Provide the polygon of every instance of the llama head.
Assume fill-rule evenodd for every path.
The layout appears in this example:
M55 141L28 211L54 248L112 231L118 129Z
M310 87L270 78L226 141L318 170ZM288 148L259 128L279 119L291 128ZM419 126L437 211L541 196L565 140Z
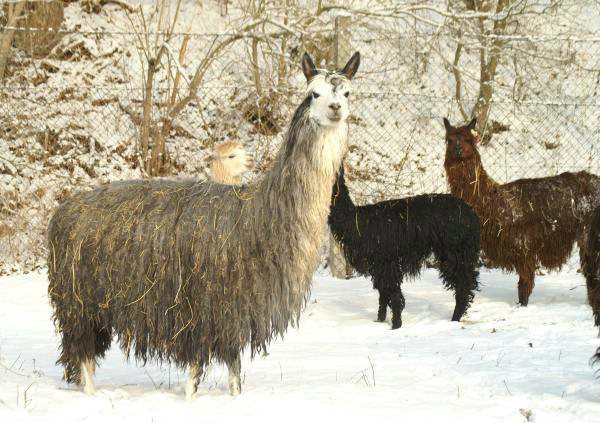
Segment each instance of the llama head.
M338 71L329 71L316 68L312 58L306 52L302 59L302 68L308 84L307 91L307 99L310 99L309 116L321 126L332 127L345 123L349 113L348 100L350 95L351 85L351 81L359 67L360 61L360 55L357 51L350 59L343 69Z
M233 179L241 177L241 175L252 168L253 164L253 160L249 156L241 143L232 141L228 141L217 145L214 149L212 154L209 158L209 167L214 174L217 170L220 172L225 173L224 177Z
M447 118L444 118L444 124L446 132L445 138L446 140L446 162L457 162L470 159L477 154L477 147L476 145L479 141L479 137L475 131L476 119L474 118L466 125L458 127L453 127L450 123Z

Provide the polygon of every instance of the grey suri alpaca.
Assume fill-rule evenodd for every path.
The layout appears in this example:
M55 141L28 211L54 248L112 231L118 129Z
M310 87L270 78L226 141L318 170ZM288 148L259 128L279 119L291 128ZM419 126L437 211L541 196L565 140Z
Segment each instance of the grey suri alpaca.
M82 384L85 392L95 392L93 377L96 363L109 349L113 336L117 334L122 351L145 363L148 359L166 360L181 367L190 366L192 379L185 392L191 398L206 366L212 361L225 363L229 370L229 390L232 395L240 394L240 353L249 344L252 356L277 335L283 335L289 324L296 325L308 296L313 273L318 265L334 180L347 147L348 92L361 58L356 52L341 72L318 71L306 53L301 65L308 82L306 96L295 112L272 168L260 182L241 187L189 180L140 180L111 183L73 196L58 207L49 223L49 295L57 328L61 336L61 351L58 362L65 367L65 380Z

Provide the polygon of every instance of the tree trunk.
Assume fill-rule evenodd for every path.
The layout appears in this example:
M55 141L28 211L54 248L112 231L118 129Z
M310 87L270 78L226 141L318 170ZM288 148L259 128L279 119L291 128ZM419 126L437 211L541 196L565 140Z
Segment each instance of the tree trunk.
M504 40L497 38L493 38L488 49L482 46L480 57L480 85L477 103L474 108L473 114L477 119L477 131L481 136L481 140L489 140L492 134L485 134L488 130L488 122L493 94L493 85L496 74L497 65L501 56ZM494 35L503 35L507 24L508 17L494 22L492 33ZM502 12L510 5L510 0L498 0L496 11L496 15Z
M0 37L1 38L0 45L0 79L4 78L6 67L10 53L14 35L14 29L4 30ZM12 3L8 5L7 23L6 26L10 28L16 27L18 19L23 11L25 4L25 0L17 3Z

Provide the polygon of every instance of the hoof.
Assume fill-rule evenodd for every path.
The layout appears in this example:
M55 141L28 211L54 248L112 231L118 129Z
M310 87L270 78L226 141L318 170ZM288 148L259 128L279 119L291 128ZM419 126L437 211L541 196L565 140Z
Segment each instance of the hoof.
M92 385L90 385L86 384L83 388L83 392L86 394L90 395L94 395L96 392L95 387Z
M230 383L229 388L229 392L231 396L237 396L241 394L241 387L239 383Z
M396 323L392 324L391 330L395 330L401 327L402 325L401 321L400 323Z
M195 398L197 391L197 386L195 382L195 380L188 380L188 383L186 384L185 391L185 398L187 402L191 401Z
M241 392L241 381L239 375L237 375L230 373L229 376L229 392L231 396L236 396L240 394Z

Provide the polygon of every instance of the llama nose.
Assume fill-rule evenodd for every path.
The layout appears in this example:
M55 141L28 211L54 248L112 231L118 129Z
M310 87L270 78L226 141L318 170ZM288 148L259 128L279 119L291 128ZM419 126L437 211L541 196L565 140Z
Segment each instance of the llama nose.
M331 103L329 106L332 110L337 112L341 107L342 106L338 103Z
M455 157L460 158L461 158L462 154L462 148L461 144L457 142L454 149L455 151Z

